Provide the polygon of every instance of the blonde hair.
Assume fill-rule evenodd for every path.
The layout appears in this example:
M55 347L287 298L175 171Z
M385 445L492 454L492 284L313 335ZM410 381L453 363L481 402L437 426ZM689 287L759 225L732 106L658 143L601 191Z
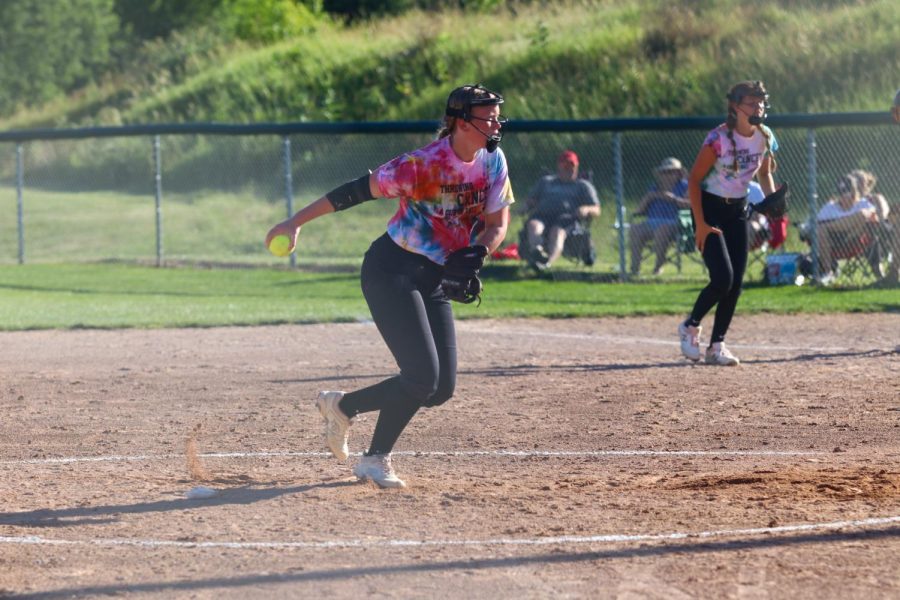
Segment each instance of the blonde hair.
M861 169L856 169L847 174L856 181L861 196L865 196L872 192L877 182L877 177L871 172Z
M885 197L881 194L873 191L877 182L877 177L871 172L861 169L855 169L846 176L851 178L857 185L859 196L867 199L873 204L881 220L886 219L892 210Z

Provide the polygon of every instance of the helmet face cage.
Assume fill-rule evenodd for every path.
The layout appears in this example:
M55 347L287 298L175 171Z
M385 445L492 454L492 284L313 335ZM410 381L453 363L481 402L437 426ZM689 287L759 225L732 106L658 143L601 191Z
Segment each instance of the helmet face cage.
M467 122L472 119L471 109L476 106L490 106L504 104L504 99L500 94L487 89L480 84L462 86L452 91L448 98L445 115L449 117L460 118Z
M739 105L745 97L756 97L763 98L764 102L764 108L767 112L770 107L769 100L769 96L762 81L747 81L741 82L732 87L726 97L726 99Z

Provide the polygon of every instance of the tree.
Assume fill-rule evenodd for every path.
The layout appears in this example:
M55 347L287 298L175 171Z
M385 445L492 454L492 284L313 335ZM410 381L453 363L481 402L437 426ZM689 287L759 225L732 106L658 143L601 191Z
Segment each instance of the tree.
M113 10L113 0L70 0L49 2L45 0L1 0L0 5L0 114L9 114L19 107L43 103L58 95L74 90L99 76L110 65L112 44L119 30L119 22Z

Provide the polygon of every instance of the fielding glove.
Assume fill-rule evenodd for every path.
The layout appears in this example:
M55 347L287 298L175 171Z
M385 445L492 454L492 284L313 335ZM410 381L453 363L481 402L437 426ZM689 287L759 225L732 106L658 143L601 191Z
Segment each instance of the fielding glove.
M769 218L776 219L783 217L787 211L788 185L786 182L774 192L766 196L763 200L756 204L751 205L752 209L762 214Z
M480 305L480 294L482 290L482 284L478 276L488 252L487 246L482 245L475 245L459 249L448 255L444 265L444 271L441 281L441 286L448 299L467 304L478 300Z

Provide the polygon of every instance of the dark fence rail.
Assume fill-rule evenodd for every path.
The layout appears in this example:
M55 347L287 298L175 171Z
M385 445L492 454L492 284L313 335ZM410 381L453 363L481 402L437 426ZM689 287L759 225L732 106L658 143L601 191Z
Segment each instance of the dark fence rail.
M293 211L296 196L302 203L339 184L433 138L438 121L226 124L220 123L153 124L63 129L0 131L0 212L11 218L0 218L0 262L13 258L24 264L27 240L30 261L75 260L155 260L160 267L170 261L279 262L265 254L259 239L271 221ZM805 255L813 276L833 275L839 266L849 284L869 283L895 260L896 220L900 212L900 129L887 112L772 115L766 122L775 131L780 147L776 179L790 182L793 190L788 238L778 251ZM591 224L600 259L589 271L631 278L630 216L652 179L653 168L665 157L676 156L689 167L707 131L722 122L722 117L512 121L505 127L503 144L516 197L523 201L540 176L553 170L557 153L566 147L580 154L582 174L590 177L600 193L604 213ZM878 231L867 227L825 241L828 265L820 258L820 243L831 227L821 228L816 214L834 196L835 180L852 169L864 169L878 176L877 190L891 210ZM357 262L369 241L380 231L395 207L383 202L379 207L363 206L336 224L309 229L303 262ZM49 233L59 220L68 221L64 234L72 239L71 251L49 251L60 244ZM881 245L878 255L851 256L861 240L876 237ZM702 278L700 261L683 261L677 256L677 275ZM108 235L103 242L95 230L118 227L137 233L127 240ZM519 209L514 215L512 241L525 216ZM236 219L211 219L220 212L243 215ZM869 263L868 278L855 276Z
M51 128L0 131L0 142L25 142L29 141L167 135L272 135L323 134L371 134L426 133L434 131L439 127L439 121L394 121L390 122L352 122L348 123L304 122L241 124L207 123L148 124L111 127ZM722 121L722 117L687 117L683 118L639 118L568 120L511 120L505 128L506 133L565 132L664 131L710 129ZM821 127L886 125L891 123L891 113L854 112L848 113L771 115L766 122L772 127L796 127L817 128Z

